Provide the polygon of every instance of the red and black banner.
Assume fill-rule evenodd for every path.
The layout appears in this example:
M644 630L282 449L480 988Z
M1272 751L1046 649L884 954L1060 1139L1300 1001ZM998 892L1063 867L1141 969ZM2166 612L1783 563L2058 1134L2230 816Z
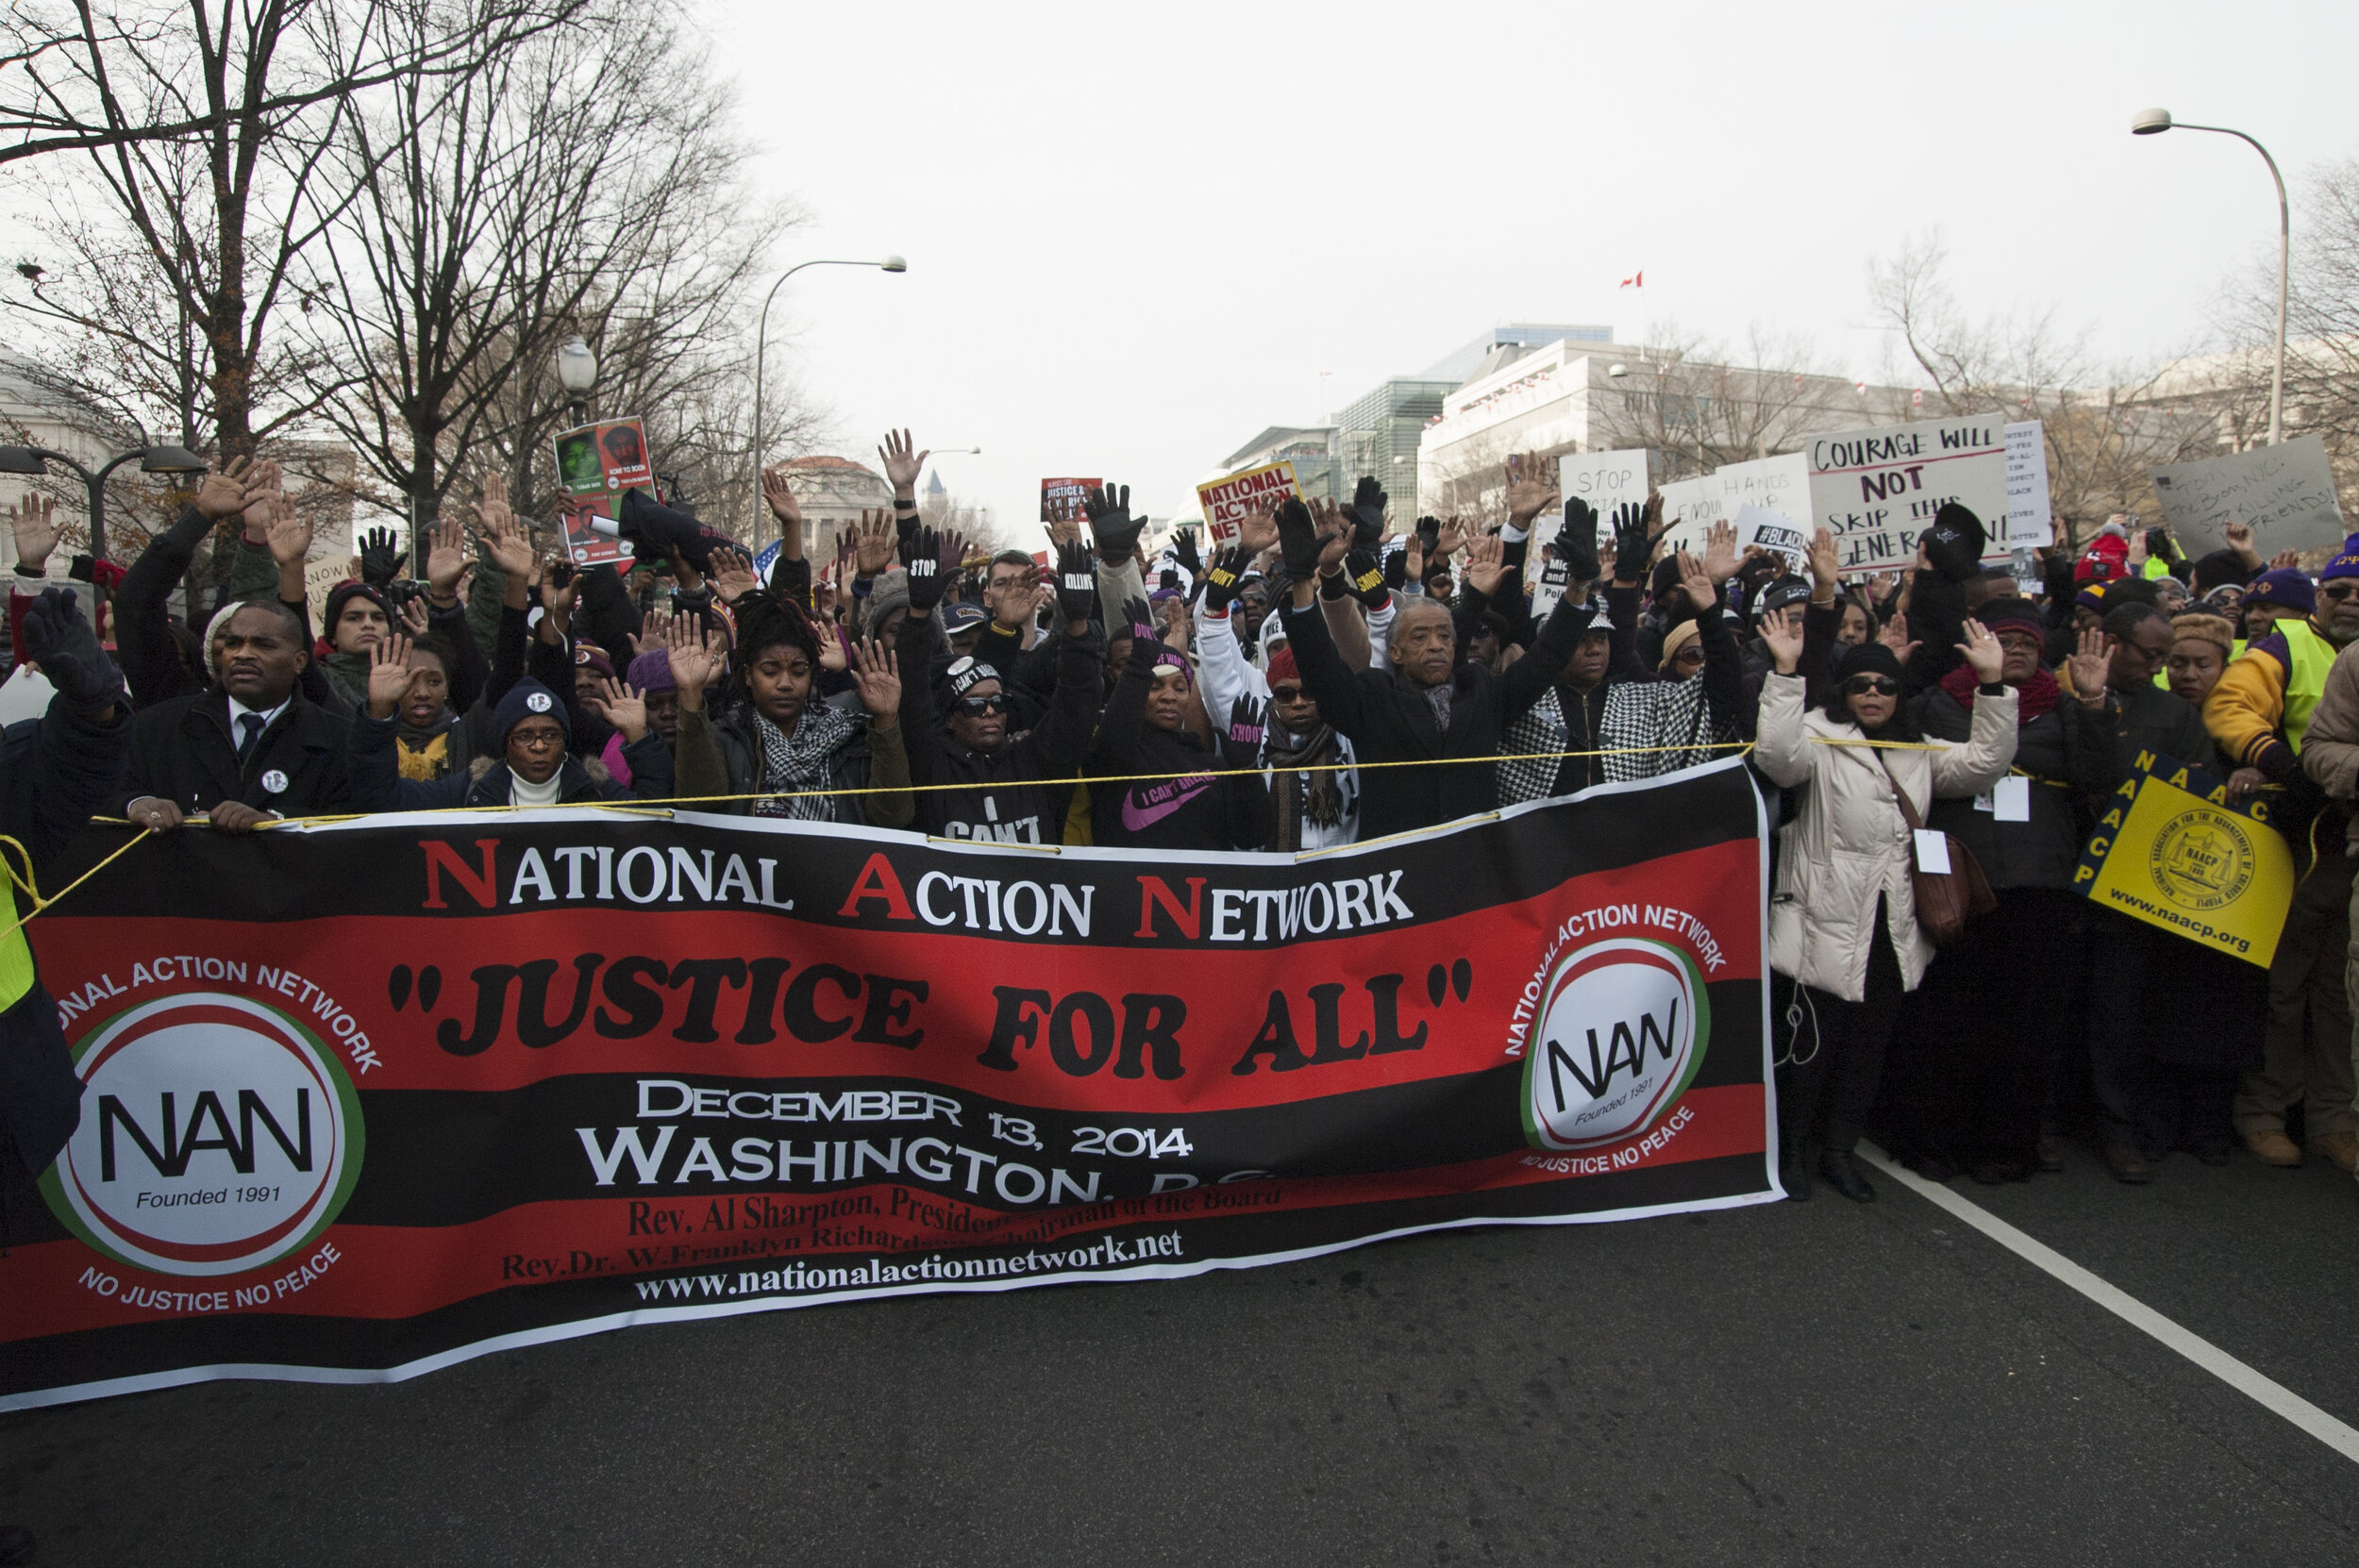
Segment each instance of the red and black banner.
M1194 856L928 842L836 826L609 809L386 817L233 839L188 829L140 846L27 928L85 1084L78 1131L42 1181L47 1227L0 1255L0 1409L227 1376L386 1381L497 1348L627 1325L880 1294L1183 1274L1269 1262L1440 1226L1592 1221L1775 1197L1766 1076L1762 818L1746 773L1732 761L1390 842L1303 856ZM121 842L94 831L92 860Z

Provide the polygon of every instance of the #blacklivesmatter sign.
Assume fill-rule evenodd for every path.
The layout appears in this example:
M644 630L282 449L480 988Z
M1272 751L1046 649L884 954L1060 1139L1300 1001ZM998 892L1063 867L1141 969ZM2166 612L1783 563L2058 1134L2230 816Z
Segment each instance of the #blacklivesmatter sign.
M912 840L836 826L582 810L370 818L234 840L192 830L143 844L28 928L84 1083L80 1126L42 1183L47 1208L0 1258L0 1407L18 1408L224 1376L393 1381L482 1352L603 1329L880 1295L1167 1276L1282 1260L1437 1226L1589 1222L1774 1198L1762 941L1764 829L1742 763L1732 760L1404 840L1310 857L1019 850Z

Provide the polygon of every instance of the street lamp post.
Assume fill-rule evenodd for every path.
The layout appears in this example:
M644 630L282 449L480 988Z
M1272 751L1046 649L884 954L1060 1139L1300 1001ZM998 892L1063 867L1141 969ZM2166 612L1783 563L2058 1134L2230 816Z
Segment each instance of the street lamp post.
M819 265L845 265L875 267L890 274L907 273L907 260L898 255L889 255L879 259L815 259L791 266L776 279L764 298L758 324L757 354L751 454L754 471L755 516L758 526L761 514L760 479L763 451L763 401L767 313L777 293L790 276L808 267Z
M558 351L556 368L560 384L567 394L573 423L577 425L586 423L589 397L597 383L598 361L582 336L577 334L569 338Z
M2251 135L2231 128L2175 122L2167 109L2153 108L2139 111L2133 119L2132 135L2150 136L2178 127L2229 135L2243 140L2260 154L2268 167L2277 191L2281 215L2281 246L2278 286L2276 340L2270 407L2269 444L2277 444L2282 437L2282 412L2286 339L2290 238L2289 206L2282 175L2267 150Z
M66 454L40 447L0 446L0 473L32 475L43 475L46 462L55 461L73 469L86 483L92 558L105 559L104 483L115 469L138 459L142 473L160 474L204 473L208 465L204 459L176 445L145 442L141 446L117 454L94 473ZM92 584L96 602L105 602L105 588Z

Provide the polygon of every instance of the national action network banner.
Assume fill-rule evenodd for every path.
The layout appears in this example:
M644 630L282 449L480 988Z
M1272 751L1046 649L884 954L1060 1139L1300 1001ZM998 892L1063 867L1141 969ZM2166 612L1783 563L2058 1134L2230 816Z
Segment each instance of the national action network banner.
M43 1180L48 1226L0 1255L0 1406L19 1407L226 1376L386 1381L494 1349L623 1326L885 1294L1187 1274L1280 1260L1439 1226L1591 1221L1773 1198L1765 1077L1762 819L1733 759L1651 783L1532 805L1447 830L1322 855L1189 856L934 842L837 827L612 810L376 818L235 840L189 829L141 846L29 928L85 1085L79 1130Z

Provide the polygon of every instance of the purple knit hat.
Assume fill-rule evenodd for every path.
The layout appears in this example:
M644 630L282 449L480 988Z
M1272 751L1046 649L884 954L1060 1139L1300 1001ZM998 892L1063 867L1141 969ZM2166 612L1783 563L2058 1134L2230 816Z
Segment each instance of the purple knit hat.
M628 685L643 693L660 691L677 691L677 682L671 671L668 654L663 649L657 649L637 655L627 666L627 680Z

